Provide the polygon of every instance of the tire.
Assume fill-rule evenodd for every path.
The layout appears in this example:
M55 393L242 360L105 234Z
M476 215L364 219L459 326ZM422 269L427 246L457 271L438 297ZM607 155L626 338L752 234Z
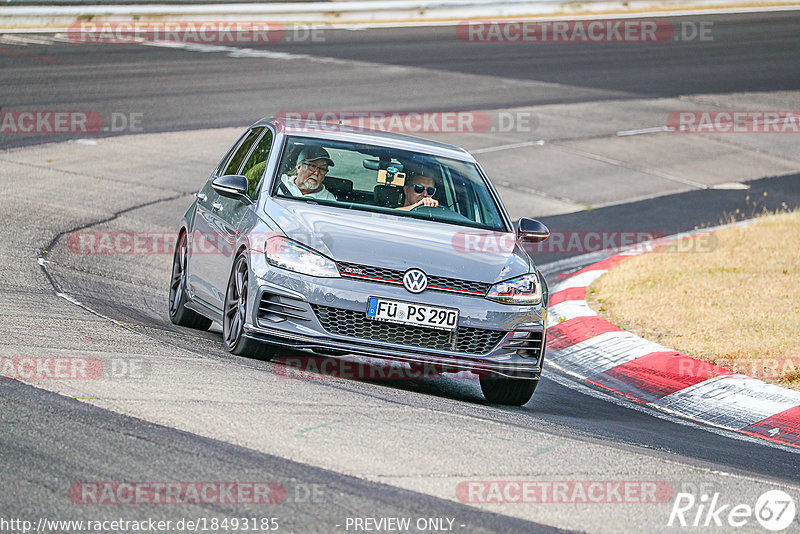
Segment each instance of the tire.
M538 380L534 380L507 378L501 378L490 376L482 376L480 379L481 388L485 398L489 403L506 405L521 406L527 403L531 398L538 384Z
M212 325L212 320L184 306L187 302L186 279L187 241L186 233L181 232L176 245L173 261L172 274L169 293L169 315L171 322L179 326L202 330L206 330Z
M274 358L277 354L277 347L249 339L244 336L244 325L246 321L249 306L247 301L249 272L247 261L245 255L238 255L235 260L226 291L223 312L223 342L226 350L233 354L267 360Z

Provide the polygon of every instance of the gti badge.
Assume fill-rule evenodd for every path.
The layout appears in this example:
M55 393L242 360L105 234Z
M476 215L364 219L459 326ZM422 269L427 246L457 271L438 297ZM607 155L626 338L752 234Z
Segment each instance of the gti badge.
M414 268L406 271L403 277L403 285L409 292L416 293L422 293L427 287L428 281L425 273L419 269Z

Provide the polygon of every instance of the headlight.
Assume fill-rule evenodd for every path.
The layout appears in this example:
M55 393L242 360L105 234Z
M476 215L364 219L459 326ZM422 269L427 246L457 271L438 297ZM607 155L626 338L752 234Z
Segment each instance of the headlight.
M266 259L269 264L287 270L318 277L340 277L339 272L334 262L329 258L303 245L284 237L272 237L267 240L265 250Z
M505 304L528 305L534 305L540 303L542 298L542 290L540 281L536 273L532 273L498 283L492 286L485 298Z

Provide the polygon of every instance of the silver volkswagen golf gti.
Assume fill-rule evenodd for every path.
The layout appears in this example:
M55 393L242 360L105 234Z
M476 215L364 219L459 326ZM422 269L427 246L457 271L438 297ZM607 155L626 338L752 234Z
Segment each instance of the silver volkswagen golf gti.
M532 218L512 223L490 181L473 157L463 149L414 137L336 125L263 118L248 129L219 163L183 218L175 251L169 297L169 316L176 325L207 330L214 320L222 325L224 346L231 353L269 359L293 348L333 356L352 354L399 361L444 372L470 371L478 375L484 396L491 403L523 405L531 398L540 377L544 356L548 290L524 245L546 239L550 231Z

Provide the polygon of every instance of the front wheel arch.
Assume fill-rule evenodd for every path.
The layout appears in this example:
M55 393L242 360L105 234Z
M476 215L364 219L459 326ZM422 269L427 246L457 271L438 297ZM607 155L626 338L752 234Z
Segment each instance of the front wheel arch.
M276 356L277 348L273 346L247 338L244 331L248 316L254 308L249 301L250 289L250 271L246 248L242 247L235 257L226 289L223 307L222 330L223 343L226 350L233 354L269 360Z

